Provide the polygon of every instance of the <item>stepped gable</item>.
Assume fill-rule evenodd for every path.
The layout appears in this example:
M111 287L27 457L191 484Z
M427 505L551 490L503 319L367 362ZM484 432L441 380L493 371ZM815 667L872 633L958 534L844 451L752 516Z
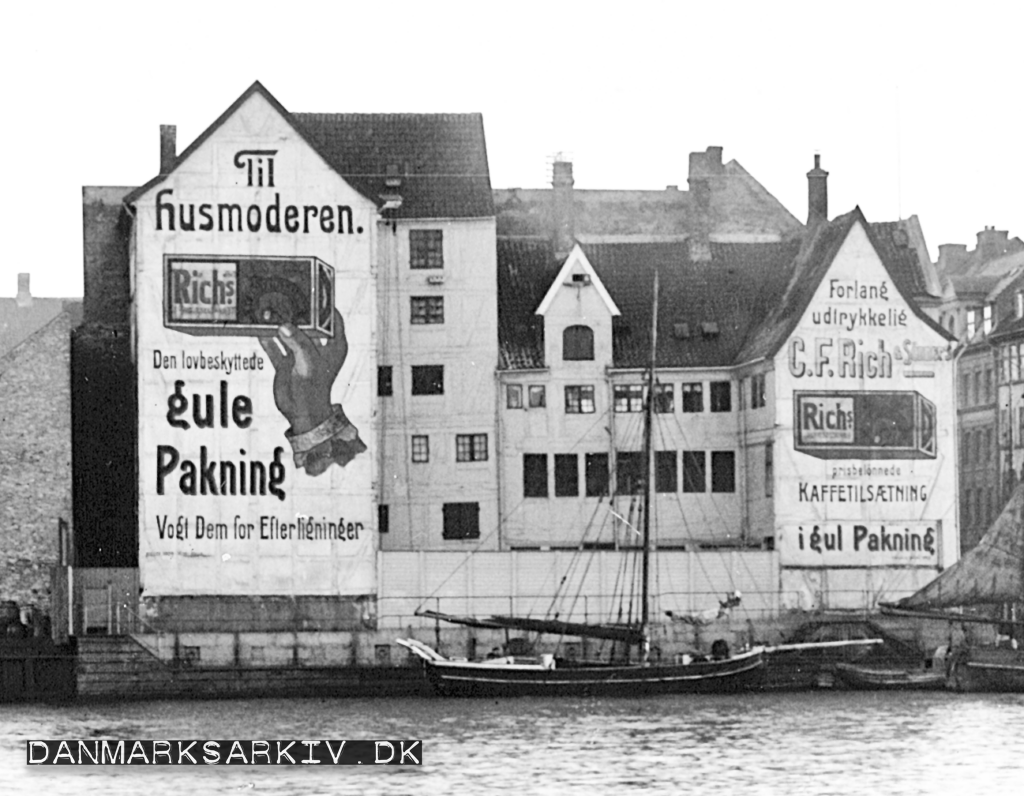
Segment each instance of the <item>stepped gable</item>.
M498 324L500 359L499 368L513 370L544 368L544 352L543 319L535 312L559 272L560 264L555 257L551 241L546 238L515 238L497 237L498 292Z
M709 243L711 259L692 258L688 243L625 243L586 245L583 250L623 315L613 320L613 352L615 367L646 367L650 357L650 335L654 273L657 268L660 282L657 359L658 367L702 367L734 364L750 332L766 315L784 289L787 270L799 246L799 241L767 243Z
M391 212L394 218L468 218L491 217L494 212L482 118L482 114L399 114L295 113L290 116L306 138L341 176L361 193L379 202L380 195L398 194L402 199L401 207Z

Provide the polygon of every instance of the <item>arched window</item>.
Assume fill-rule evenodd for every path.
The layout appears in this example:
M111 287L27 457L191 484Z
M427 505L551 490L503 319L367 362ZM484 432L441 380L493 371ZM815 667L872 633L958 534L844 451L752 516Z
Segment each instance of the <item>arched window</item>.
M589 327L581 325L565 327L563 334L563 360L594 360L594 339L593 330Z

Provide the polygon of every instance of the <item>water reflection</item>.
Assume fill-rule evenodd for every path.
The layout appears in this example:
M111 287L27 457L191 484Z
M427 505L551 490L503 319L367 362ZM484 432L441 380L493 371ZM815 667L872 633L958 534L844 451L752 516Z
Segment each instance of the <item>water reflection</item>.
M0 793L90 794L293 793L444 794L614 793L634 789L647 793L786 794L931 794L995 788L995 792L1017 792L1024 769L1019 738L1024 737L1024 696L821 692L643 699L489 700L281 700L166 702L68 707L0 706ZM26 768L24 740L40 738L423 738L425 765L417 769L221 767L141 768Z

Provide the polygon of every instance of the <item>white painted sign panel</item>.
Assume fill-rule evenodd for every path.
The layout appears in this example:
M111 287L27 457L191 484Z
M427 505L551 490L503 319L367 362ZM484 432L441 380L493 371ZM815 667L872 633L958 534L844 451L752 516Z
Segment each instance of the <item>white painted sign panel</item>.
M376 514L372 488L375 464L373 420L375 292L372 262L375 207L334 173L263 97L255 93L168 177L138 199L135 319L139 377L140 573L144 595L359 595L375 593Z

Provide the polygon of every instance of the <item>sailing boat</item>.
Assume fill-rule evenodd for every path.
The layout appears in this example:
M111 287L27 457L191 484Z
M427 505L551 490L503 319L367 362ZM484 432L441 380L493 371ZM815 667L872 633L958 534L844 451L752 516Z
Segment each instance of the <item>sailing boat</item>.
M961 691L1009 691L1024 692L1024 650L1019 642L1024 638L1024 623L991 616L968 613L942 613L942 609L990 607L1016 603L1018 612L1024 600L1024 483L1018 485L1004 509L973 550L919 591L891 606L882 606L890 613L928 618L946 619L951 622L995 624L998 630L1009 630L1008 637L993 646L963 643L950 650L947 660L947 686Z
M509 656L481 661L456 660L444 656L416 639L397 639L400 644L422 659L428 679L436 692L443 695L478 696L508 696L529 695L552 696L632 696L673 693L730 692L756 687L762 681L765 650L762 646L730 657L726 643L717 641L710 659L690 659L685 655L677 664L651 661L650 582L651 539L649 518L651 495L652 423L657 327L658 275L655 271L651 353L644 420L644 454L645 460L640 619L638 625L593 625L512 617L493 617L482 620L426 612L422 613L473 627L513 627L523 630L617 640L640 650L636 663L562 662L549 655L527 658Z

